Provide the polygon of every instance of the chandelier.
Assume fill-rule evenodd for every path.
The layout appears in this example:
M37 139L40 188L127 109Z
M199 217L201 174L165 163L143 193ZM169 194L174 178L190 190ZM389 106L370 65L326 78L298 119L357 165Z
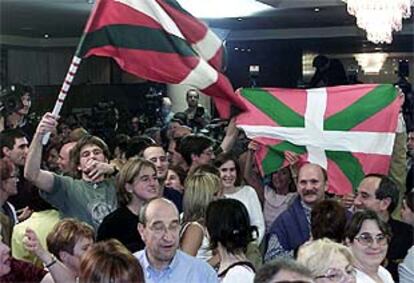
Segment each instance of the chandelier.
M382 43L386 43L390 44L392 41L392 31L400 31L402 28L402 19L408 19L411 15L411 7L414 3L414 0L341 0L347 3L347 7L348 13L356 17L357 21L357 26L363 29L367 32L367 39L375 44Z

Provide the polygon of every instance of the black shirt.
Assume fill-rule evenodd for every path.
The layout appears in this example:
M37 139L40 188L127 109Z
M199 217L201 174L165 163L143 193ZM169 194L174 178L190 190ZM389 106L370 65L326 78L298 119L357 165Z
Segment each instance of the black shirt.
M386 268L391 274L396 282L399 282L398 271L398 265L406 256L408 251L413 244L413 228L409 225L400 221L391 218L388 222L390 226L392 234L391 242L390 242L386 258L387 260Z
M119 240L123 244L133 253L143 249L145 245L141 238L137 229L138 221L138 216L134 214L125 206L117 209L105 217L98 229L97 236L97 241L107 240L111 238Z

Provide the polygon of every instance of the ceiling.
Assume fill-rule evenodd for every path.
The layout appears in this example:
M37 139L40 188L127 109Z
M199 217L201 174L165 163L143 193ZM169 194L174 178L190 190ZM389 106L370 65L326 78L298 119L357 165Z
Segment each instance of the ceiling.
M210 19L206 20L211 27L220 29L231 30L227 37L228 41L263 40L321 38L327 39L336 38L349 41L350 46L368 44L365 39L364 33L355 27L355 18L346 13L346 4L340 0L261 0L261 2L274 7L268 11L247 17L240 18ZM78 38L81 34L92 5L86 0L0 0L0 43L5 44L13 44L13 42L28 42L32 40L52 41L58 39ZM414 44L413 37L414 33L413 16L410 20L404 20L404 27L402 32L394 34L394 43L385 47L391 50L398 48L414 52ZM48 34L49 38L45 40L44 35Z

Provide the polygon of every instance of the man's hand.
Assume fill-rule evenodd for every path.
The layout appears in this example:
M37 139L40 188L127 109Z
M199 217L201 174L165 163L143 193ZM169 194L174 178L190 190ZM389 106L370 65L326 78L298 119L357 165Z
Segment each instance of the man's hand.
M31 210L29 206L26 206L26 207L17 211L17 217L20 223L21 222L25 220L31 216L33 212L33 210Z
M42 118L38 125L36 132L36 134L41 135L39 136L44 136L46 133L51 132L56 129L56 128L58 124L57 117L53 116L50 112L47 112Z
M356 194L351 193L344 195L341 199L341 201L340 201L343 206L348 209L352 207L356 196L354 195Z
M114 165L112 165L106 162L102 162L92 159L91 159L86 162L86 170L84 170L84 171L92 181L95 181L99 179L102 175L115 173L114 172L115 170Z

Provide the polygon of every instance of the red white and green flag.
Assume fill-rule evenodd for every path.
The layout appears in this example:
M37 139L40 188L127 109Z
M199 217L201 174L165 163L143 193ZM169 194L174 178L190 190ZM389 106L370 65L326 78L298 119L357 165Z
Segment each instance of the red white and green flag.
M186 84L197 88L207 95L212 96L221 116L225 117L229 116L231 104L242 110L246 109L241 98L235 94L229 80L220 72L223 56L223 45L220 39L204 24L184 10L175 0L98 0L86 26L79 51L81 57L87 57L93 55L110 57L114 59L123 70L145 79L158 82L176 84Z
M400 106L400 100L395 88L391 85L365 84L367 85L342 86L304 90L298 89L280 89L276 88L268 89L242 89L238 91L245 100L248 110L237 117L237 125L245 131L248 137L255 140L261 145L256 155L256 160L263 175L267 175L287 165L284 155L284 151L291 151L298 154L307 161L318 164L327 170L329 182L329 191L339 195L345 194L355 190L366 173L378 173L387 174L390 166L390 161L393 148Z

